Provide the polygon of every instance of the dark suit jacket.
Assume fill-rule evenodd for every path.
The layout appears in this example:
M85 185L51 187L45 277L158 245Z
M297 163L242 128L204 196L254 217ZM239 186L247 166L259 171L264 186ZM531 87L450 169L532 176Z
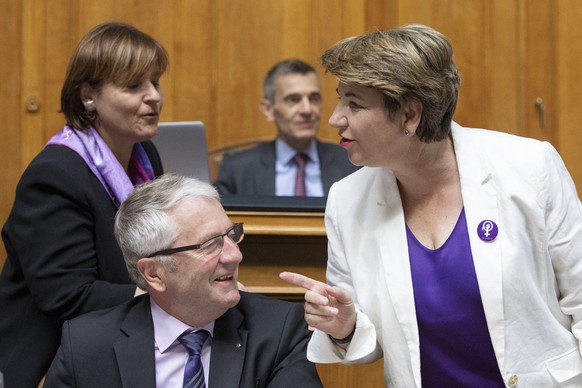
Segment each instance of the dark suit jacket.
M304 321L302 304L281 301L241 291L241 300L237 306L229 310L216 321L212 343L209 376L209 388L260 388L264 387L283 388L306 388L322 386L314 364L306 360L306 349L310 334ZM67 322L63 327L62 344L47 375L45 388L77 387L82 388L100 387L155 388L154 328L151 315L149 295L143 295L112 309L90 313Z
M133 297L136 286L131 283L122 254L113 235L113 221L117 209L101 184L78 154L63 145L49 145L42 150L24 172L17 187L14 205L2 231L7 257L0 279L0 371L4 374L5 386L9 388L36 387L48 368L60 343L61 325L66 320L86 312L117 305ZM145 142L144 146L157 175L161 174L162 169L159 157L151 142Z
M276 152L275 141L243 151L225 154L220 167L217 179L214 183L221 195L235 194L252 195L275 195L275 174ZM316 141L318 153L320 161L322 182L325 197L327 195L332 184L359 169L349 161L346 150L335 144Z

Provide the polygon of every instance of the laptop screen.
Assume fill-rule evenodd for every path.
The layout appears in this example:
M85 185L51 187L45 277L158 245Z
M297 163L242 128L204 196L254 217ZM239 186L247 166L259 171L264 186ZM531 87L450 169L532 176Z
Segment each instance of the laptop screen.
M210 184L208 153L206 140L205 127L201 121L184 121L182 122L164 122L158 124L158 131L156 135L152 140L158 151L162 162L164 172L174 173L186 176L194 177Z

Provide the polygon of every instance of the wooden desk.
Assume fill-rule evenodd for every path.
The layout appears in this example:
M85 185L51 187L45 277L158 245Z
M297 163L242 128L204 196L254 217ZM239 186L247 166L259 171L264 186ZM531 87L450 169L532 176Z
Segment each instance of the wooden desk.
M243 257L239 272L239 280L252 292L256 292L288 300L303 300L304 289L293 286L280 280L278 276L280 272L287 271L297 272L321 281L325 281L325 273L327 253L327 241L324 224L324 213L300 212L267 212L227 211L229 216L233 222L244 222L245 236L243 241L239 244Z
M297 272L324 282L327 256L327 241L324 224L324 213L226 211L233 222L244 222L245 238L239 245L243 255L243 261L239 268L239 279L250 291L281 299L302 302L305 290L281 281L278 276L281 271ZM339 364L318 364L317 369L324 386L334 388L384 387L382 359L372 364L346 366Z

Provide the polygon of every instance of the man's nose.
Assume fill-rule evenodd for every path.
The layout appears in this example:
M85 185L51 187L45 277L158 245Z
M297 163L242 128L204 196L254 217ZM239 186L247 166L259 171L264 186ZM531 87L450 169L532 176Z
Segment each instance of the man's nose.
M221 262L240 263L242 260L242 254L237 244L227 237L224 237L224 243L223 248L221 254Z
M307 96L303 98L302 99L300 103L300 112L306 114L312 113L314 108L314 107L310 100L308 96Z

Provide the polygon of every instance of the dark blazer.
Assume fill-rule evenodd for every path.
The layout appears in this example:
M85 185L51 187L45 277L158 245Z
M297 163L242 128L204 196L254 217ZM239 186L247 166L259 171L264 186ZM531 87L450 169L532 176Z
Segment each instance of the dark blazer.
M221 195L235 194L252 195L275 195L275 173L276 153L275 140L250 149L234 153L225 154L220 167L217 179L214 183ZM327 195L332 184L359 169L349 161L346 150L335 144L316 141L318 153L320 161L322 182L325 197Z
M80 156L65 146L49 145L40 152L27 168L17 186L14 205L2 231L2 236L8 256L0 277L0 371L4 374L5 386L22 388L36 387L48 368L60 343L61 327L64 321L86 312L117 305L133 297L136 286L131 282L121 252L113 235L113 221L117 209L101 184ZM151 142L145 142L144 146L157 175L161 174L162 168L158 154Z
M299 388L322 387L314 364L306 360L306 349L310 334L304 321L302 304L281 301L241 291L241 299L238 305L216 320L211 350L209 388L260 388L264 387L283 388ZM143 295L114 308L87 314L65 323L63 329L62 344L48 373L45 388L77 387L82 388L155 387L154 329L151 315L149 295Z

